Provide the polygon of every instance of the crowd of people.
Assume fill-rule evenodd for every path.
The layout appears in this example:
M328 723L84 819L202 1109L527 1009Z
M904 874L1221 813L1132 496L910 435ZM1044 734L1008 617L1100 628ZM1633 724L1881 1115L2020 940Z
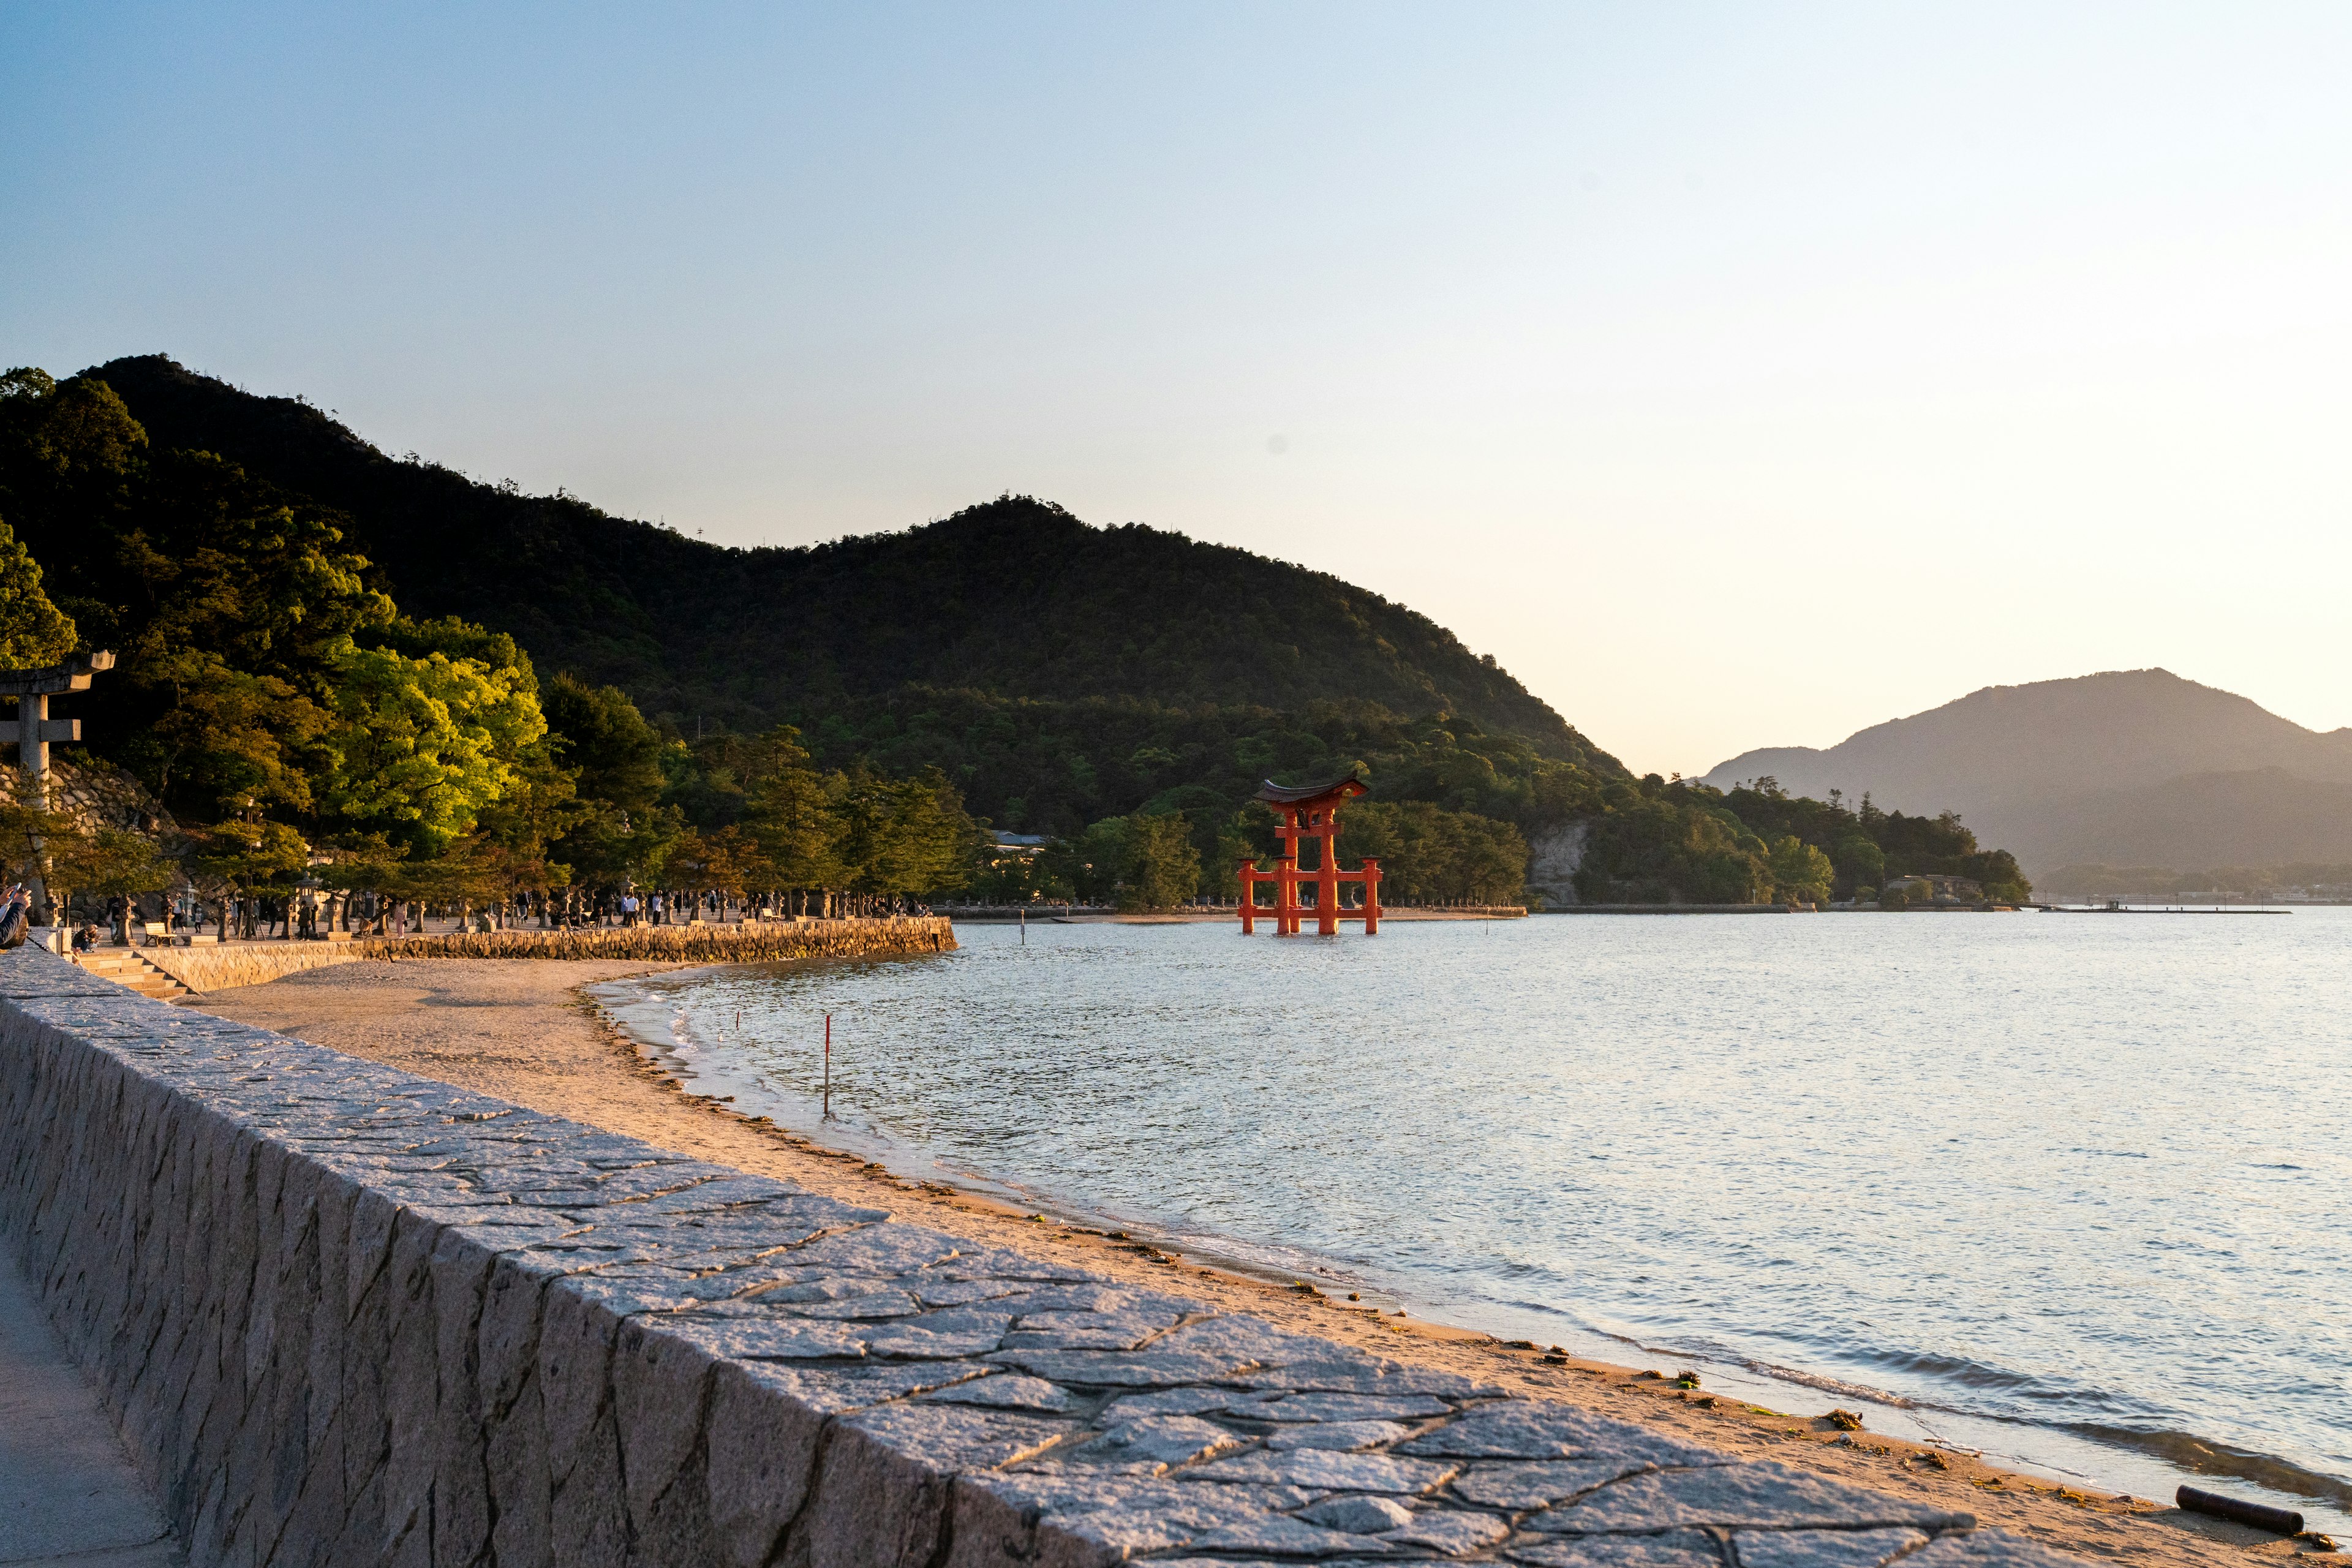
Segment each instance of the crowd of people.
M756 896L722 889L625 888L517 893L509 898L453 904L390 898L364 889L304 889L290 895L233 897L213 903L184 889L177 894L105 900L105 928L91 921L75 928L71 945L84 952L106 940L130 945L146 924L160 924L172 940L316 940L335 935L397 935L462 930L620 928L794 918L789 900L780 895ZM903 899L835 900L817 901L816 910L832 915L887 916L930 913L929 907ZM49 920L30 921L29 895L25 895L28 924L57 924L55 905L46 906Z

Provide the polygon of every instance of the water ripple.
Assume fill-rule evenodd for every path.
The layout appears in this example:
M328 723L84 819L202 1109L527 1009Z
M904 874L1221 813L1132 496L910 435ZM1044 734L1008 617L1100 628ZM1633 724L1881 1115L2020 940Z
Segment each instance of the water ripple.
M2278 919L1834 916L1393 925L1376 939L1246 941L1222 926L1085 926L961 929L962 952L931 960L729 971L645 984L674 1022L682 1061L790 1123L812 1128L823 1012L835 1014L834 1106L878 1146L1020 1184L1023 1194L1302 1267L1317 1259L1377 1287L1475 1316L1481 1302L1664 1347L1688 1346L1891 1402L2076 1430L2198 1468L2336 1496L2351 1483L2352 1237L2339 1206L2351 1184L2352 910Z

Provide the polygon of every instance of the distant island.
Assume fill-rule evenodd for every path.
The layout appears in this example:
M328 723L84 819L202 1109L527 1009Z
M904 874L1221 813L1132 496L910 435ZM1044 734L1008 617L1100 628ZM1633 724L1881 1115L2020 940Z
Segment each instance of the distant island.
M1814 797L1751 777L1741 787L1633 774L1496 664L1423 616L1326 574L1138 524L1096 528L1045 500L1006 495L910 530L784 549L731 549L379 449L305 400L251 395L153 355L56 379L13 372L0 398L0 507L86 644L126 650L119 677L82 698L94 757L123 769L194 834L253 838L274 823L312 846L373 832L413 869L461 841L516 876L691 887L757 874L873 897L1077 897L1146 905L1231 894L1234 861L1275 852L1267 815L1246 805L1255 786L1360 768L1375 793L1350 815L1344 853L1382 857L1391 897L1403 902L1829 903L1911 874L1968 877L1998 900L2031 893L2016 862L1938 805L1900 813L1854 792ZM443 665L528 698L533 717L503 741L485 720L481 778L537 779L566 805L519 813L520 785L392 808L337 773L367 725L332 711L367 657L389 672ZM824 804L841 854L803 852L788 798ZM993 831L1045 837L1034 858L990 854ZM886 851L875 821L899 820L912 849Z

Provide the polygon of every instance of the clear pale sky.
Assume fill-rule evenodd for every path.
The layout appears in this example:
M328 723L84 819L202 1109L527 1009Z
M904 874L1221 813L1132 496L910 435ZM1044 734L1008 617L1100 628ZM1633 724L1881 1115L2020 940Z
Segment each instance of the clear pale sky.
M2352 10L2342 5L1795 5L194 6L13 4L0 9L0 360L64 371L153 351L260 392L308 395L382 446L740 543L802 542L916 524L1008 489L1055 499L1095 523L1139 521L1324 568L1431 614L1637 768L1696 773L1755 744L1820 743L1985 686L2159 664L2321 729L2352 722Z

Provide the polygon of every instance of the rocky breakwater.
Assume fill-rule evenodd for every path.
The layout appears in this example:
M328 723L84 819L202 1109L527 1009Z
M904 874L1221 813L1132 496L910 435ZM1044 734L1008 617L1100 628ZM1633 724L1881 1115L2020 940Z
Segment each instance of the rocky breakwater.
M721 963L896 955L951 951L956 947L951 921L941 916L907 916L702 925L651 925L541 930L513 928L493 931L353 938L348 944L354 958L495 958Z
M195 993L258 984L311 969L357 961L435 958L583 959L698 963L905 955L951 951L956 947L951 922L941 916L702 925L502 931L374 937L341 935L318 941L255 941L198 946L157 946L140 949L140 955Z
M803 1564L810 1568L970 1568L1159 1562L1498 1560L1553 1568L1587 1564L2037 1564L2066 1560L1926 1505L1689 1446L1640 1426L1498 1391L934 1230L131 994L29 948L0 958L0 1231L119 1422L194 1563Z

